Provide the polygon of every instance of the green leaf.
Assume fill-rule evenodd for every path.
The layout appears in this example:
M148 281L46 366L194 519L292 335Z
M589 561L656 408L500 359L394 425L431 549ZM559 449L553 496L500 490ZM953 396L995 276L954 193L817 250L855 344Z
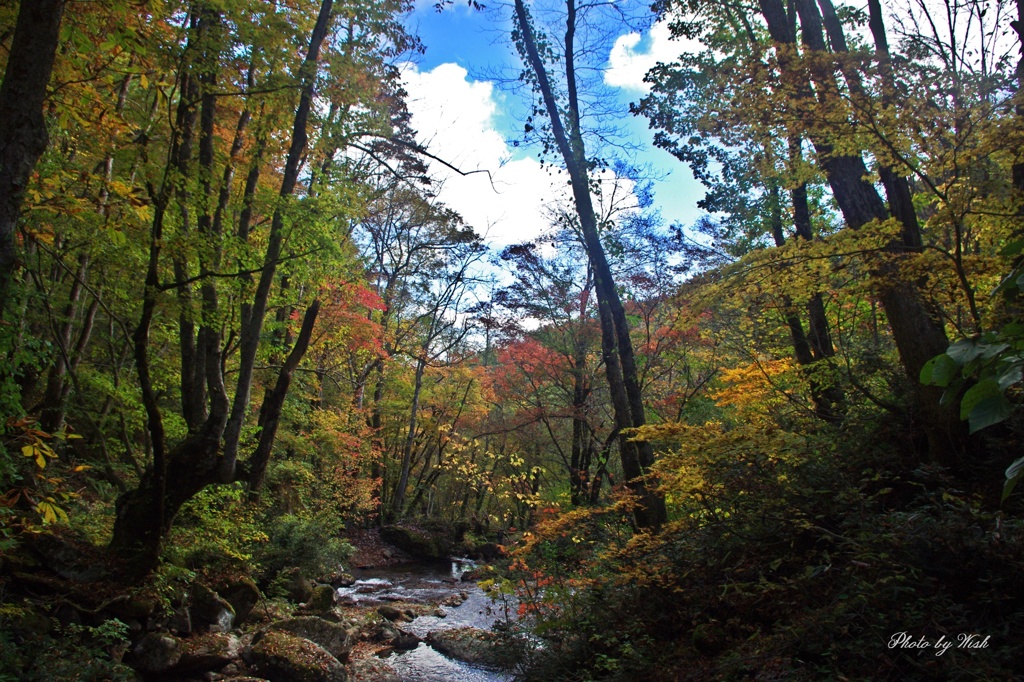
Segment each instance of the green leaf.
M998 343L994 344L980 344L981 350L980 357L987 360L992 359L1010 348L1010 345L1006 343Z
M1004 246L998 253L1002 256L1012 256L1020 254L1024 249L1024 240L1016 240Z
M953 359L956 363L963 365L978 357L982 352L983 348L979 347L976 341L972 339L964 339L953 344L946 350L946 355Z
M995 396L1002 396L997 380L990 378L985 378L980 381L969 389L964 395L961 401L961 419L967 420L976 406L983 400Z
M1024 474L1024 456L1014 461L1005 471L1006 480L1000 502L1004 502L1009 496L1021 478Z
M957 375L961 366L953 360L949 355L941 354L931 359L925 364L920 373L920 380L922 384L947 387Z
M1000 370L996 376L996 379L1001 390L1005 390L1009 387L1024 380L1024 362L1016 361L1008 364Z
M970 433L974 433L989 426L1006 420L1013 413L1013 406L1000 392L999 394L985 397L977 403L971 411L969 417Z

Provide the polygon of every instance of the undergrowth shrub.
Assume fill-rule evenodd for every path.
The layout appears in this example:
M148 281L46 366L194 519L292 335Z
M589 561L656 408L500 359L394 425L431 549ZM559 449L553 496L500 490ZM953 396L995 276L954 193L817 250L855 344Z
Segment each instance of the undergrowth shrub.
M348 560L355 551L351 545L340 537L341 523L327 518L311 518L288 514L275 518L268 522L268 542L261 549L258 559L265 577L271 578L286 568L298 567L305 576L319 579L328 577L337 570L339 565Z
M101 680L109 682L133 682L136 678L135 672L120 661L128 646L128 626L115 618L94 626L71 624L57 627L54 631L25 640L10 632L5 626L11 614L0 614L0 682L78 682L84 680Z
M658 470L671 510L671 520L657 533L632 533L629 522L630 499L603 508L574 510L537 528L518 549L502 580L516 592L524 622L545 644L533 651L528 680L601 680L860 679L1010 679L1024 657L1024 590L1018 578L1024 551L1024 523L984 508L980 499L958 489L940 470L925 467L905 474L888 465L899 458L883 446L794 434L781 429L709 425L652 429L646 435L672 441L674 448L662 456ZM935 651L888 645L901 632L932 643L944 636L954 646L938 657ZM990 636L984 649L956 648L960 634Z
M175 519L175 523L165 545L164 562L206 574L225 572L246 573L252 569L254 557L258 550L268 539L261 522L261 510L257 504L248 501L246 491L240 483L206 487L184 504Z

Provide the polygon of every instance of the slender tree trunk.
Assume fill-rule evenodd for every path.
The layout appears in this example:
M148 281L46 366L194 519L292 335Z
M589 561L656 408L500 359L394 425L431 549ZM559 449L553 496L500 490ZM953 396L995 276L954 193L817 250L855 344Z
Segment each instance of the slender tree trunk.
M393 518L398 518L402 515L409 478L411 465L411 461L417 426L419 405L426 363L427 348L423 348L423 356L417 359L414 382L414 390L410 407L410 415L405 439L402 451L402 459L398 482L392 499L391 512Z
M247 461L247 471L246 476L250 489L255 491L261 488L279 423L283 407L295 370L307 350L319 309L319 301L314 301L305 312L299 335L280 372L273 390L268 389L261 408L259 423L261 428L260 439L255 452Z
M575 343L573 357L572 438L570 460L570 492L571 502L575 507L583 504L586 499L586 487L589 481L589 459L588 455L589 427L586 416L586 410L590 392L586 375L586 367L588 350L585 336L582 327L586 319L589 305L589 295L592 282L591 269L588 262L588 267L584 285L580 298L579 313L580 332Z
M311 37L309 49L300 71L305 77L294 121L292 139L284 169L277 207L274 212L263 266L252 303L246 311L241 338L238 376L234 400L226 427L224 449L221 465L221 480L233 480L237 460L239 439L249 401L256 356L270 294L284 242L284 220L287 201L294 191L298 179L300 164L308 141L307 126L311 109L320 50L327 33L334 0L322 0L319 15Z
M110 549L125 562L126 576L139 579L157 565L161 542L181 505L207 486L218 481L226 482L238 479L237 454L238 437L248 404L254 361L270 287L283 242L283 204L294 188L303 151L320 48L326 36L333 0L323 0L304 66L304 83L295 117L292 142L285 165L279 204L274 216L259 287L249 313L242 341L242 372L232 409L233 429L228 432L228 402L222 376L220 338L212 323L216 307L216 292L206 277L202 283L204 322L199 331L204 351L205 383L209 396L209 412L200 429L191 430L183 441L168 451L161 412L150 369L149 336L158 303L160 258L163 240L163 221L173 186L168 173L159 192L153 190L154 212L142 313L134 337L135 358L154 461L135 489L119 497ZM200 145L201 182L204 201L199 228L212 233L210 217L214 96L205 96ZM264 425L276 424L294 369L305 351L318 307L314 302L303 325L304 334L289 357L262 416ZM263 459L269 451L274 429L265 429L267 441L256 447L258 456ZM179 144L174 141L168 169L177 168ZM214 80L209 70L203 75L208 95ZM215 25L219 19L215 13L206 13L205 18ZM201 270L214 266L217 254L212 262L200 261ZM254 461L261 474L266 462Z
M58 431L63 426L66 406L62 399L65 394L66 375L70 367L71 357L71 343L76 319L79 309L79 301L84 283L88 272L89 258L85 252L79 256L77 272L72 283L67 302L64 308L60 327L55 335L55 339L61 352L47 376L47 384L43 400L43 408L40 418L40 428L44 431L51 433Z
M560 107L549 79L547 68L540 54L529 13L523 0L515 0L516 19L527 64L535 77L549 119L556 146L568 171L577 215L579 219L585 246L593 270L602 334L602 349L613 406L623 468L627 483L638 498L636 521L641 528L657 528L667 517L664 499L645 478L654 459L650 443L630 442L626 430L644 425L645 417L634 354L624 307L618 295L597 228L597 220L590 193L590 185L584 141L582 135L574 59L575 49L576 9L575 0L566 0L565 64L567 104L564 110Z

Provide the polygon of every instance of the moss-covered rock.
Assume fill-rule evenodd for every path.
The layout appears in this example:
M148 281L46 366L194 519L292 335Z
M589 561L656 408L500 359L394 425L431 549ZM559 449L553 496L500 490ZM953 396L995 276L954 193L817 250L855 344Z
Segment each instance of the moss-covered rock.
M252 578L241 576L226 583L216 591L234 608L236 625L244 622L249 616L256 604L264 597Z
M314 587L310 596L302 608L305 612L314 613L326 612L333 609L335 605L335 589L330 585L318 585Z
M382 660L374 656L354 662L349 668L349 682L402 682L401 678L393 668Z
M239 658L242 647L240 640L235 635L224 633L212 632L191 637L182 641L182 649L180 659L174 667L174 673L218 671L233 661Z
M308 640L281 631L268 631L251 649L251 660L258 674L276 682L346 682L346 671L344 666L333 656L322 647Z
M504 658L500 640L496 634L472 627L459 628L434 631L429 633L426 639L427 643L443 655L474 665L495 666L502 665Z
M127 663L140 672L158 674L166 672L175 666L181 658L183 648L181 640L166 632L152 632L146 634L134 645L126 658Z
M201 583L197 583L192 586L190 611L192 626L197 629L208 627L210 631L227 632L232 628L235 620L235 611L231 604L217 593Z
M381 529L381 537L386 541L392 544L416 558L431 560L443 559L449 556L454 545L451 539L442 533L433 532L402 526L387 526Z
M254 646L267 633L275 631L282 632L306 639L320 646L341 662L346 662L352 649L352 641L346 626L342 624L328 621L318 617L306 616L273 622L263 631L257 634L253 641Z

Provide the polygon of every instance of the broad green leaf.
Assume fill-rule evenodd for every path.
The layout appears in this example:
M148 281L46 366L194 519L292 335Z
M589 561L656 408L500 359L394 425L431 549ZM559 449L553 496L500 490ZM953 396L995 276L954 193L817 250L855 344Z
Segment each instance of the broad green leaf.
M979 401L971 411L969 417L970 433L974 433L989 426L1006 420L1013 413L1013 405L1000 393L995 395L988 396Z
M976 406L984 399L996 396L1002 396L997 380L990 378L985 378L980 381L969 389L964 395L961 401L961 419L967 420Z
M1004 390L1011 386L1024 380L1024 364L1018 361L1009 364L1002 368L996 376L997 381L1001 390Z
M1006 343L998 343L994 344L981 344L981 350L980 357L987 360L996 357L1001 353L1009 349L1010 345Z
M958 364L963 365L978 357L983 350L974 339L964 339L953 344L946 350L946 355L954 360Z
M945 387L949 385L959 372L960 366L948 355L942 354L933 358L926 363L922 369L920 375L920 381L924 384Z

